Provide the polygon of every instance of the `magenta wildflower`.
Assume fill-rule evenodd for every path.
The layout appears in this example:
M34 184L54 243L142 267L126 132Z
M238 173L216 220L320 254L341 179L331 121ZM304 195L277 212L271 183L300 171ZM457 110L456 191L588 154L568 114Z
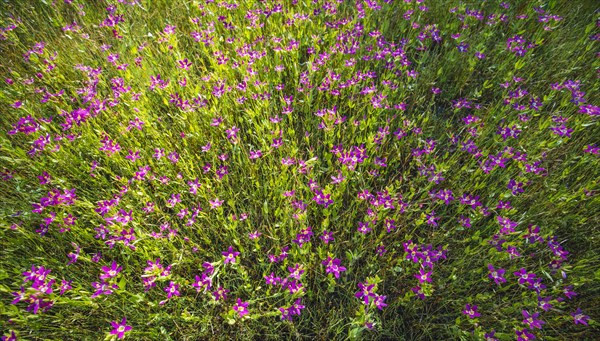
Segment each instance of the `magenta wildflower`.
M507 281L506 280L503 276L506 270L502 269L495 269L493 265L492 264L488 264L488 269L490 272L488 275L489 278L493 280L497 284L505 283Z
M493 330L485 334L484 335L485 341L499 341L499 339L495 337L495 330Z
M179 287L179 284L175 283L174 281L170 281L169 285L163 290L166 292L167 292L167 298L169 299L173 297L174 296L180 296L180 292L178 291Z
M296 239L292 240L295 243L301 248L304 244L310 242L310 240L313 235L312 229L309 225L307 228L303 229L296 235Z
M266 284L269 285L277 285L281 283L281 279L280 277L276 277L274 273L272 271L270 275L266 275L264 276Z
M332 241L334 241L333 233L326 230L324 230L322 236L321 234L320 239L326 244L327 244Z
M211 207L211 209L215 209L219 207L223 204L224 201L223 200L219 200L219 198L215 198L214 200L209 200L209 203Z
M302 305L301 298L298 298L290 308L292 315L300 315L302 310L305 308L305 307L306 306Z
M410 289L413 291L413 292L419 299L424 300L425 298L424 292L420 286L416 286Z
M576 324L579 324L588 325L587 321L591 318L590 317L586 315L583 314L580 308L579 308L574 312L572 312L570 313L574 320L575 325Z
M254 231L249 233L248 235L249 239L254 240L259 238L262 234L262 233L257 230Z
M117 276L118 274L122 269L122 267L117 265L116 261L113 261L110 267L104 266L102 268L103 273L100 275L100 279L107 279L112 278Z
M322 261L322 264L326 266L326 273L331 273L336 277L334 278L338 279L340 275L340 272L342 272L346 271L346 268L341 266L341 260L339 259L333 259L329 256L326 260Z
M222 287L218 287L217 290L212 293L215 300L226 300L227 298L226 294L230 291Z
M369 227L369 222L359 222L358 225L357 231L365 235L371 231L372 231L372 228Z
M60 287L60 293L58 294L62 295L67 291L72 289L71 282L72 284L72 280L66 281L68 280L62 280Z
M538 306L544 310L544 311L548 311L554 306L548 302L553 299L551 298L553 297L547 297L543 298L540 296L538 296Z
M277 309L280 311L281 315L282 316L280 316L282 320L286 320L290 321L292 320L292 316L291 311L289 308L281 307Z
M335 202L329 198L331 198L331 194L325 194L321 189L317 189L314 191L315 195L313 199L317 204L321 205L326 208Z
M476 305L466 304L465 310L461 311L471 319L481 316L480 313L477 312L478 306Z
M301 279L301 275L305 272L303 265L296 263L294 267L288 267L288 272L289 270L290 274L288 278L293 278L299 280Z
M260 158L263 154L261 150L256 150L258 151L250 151L249 154L249 158L252 160Z
M535 335L531 333L526 329L521 329L523 330L516 330L515 333L517 337L517 341L528 341L536 339Z
M228 250L221 253L224 257L225 255L225 259L224 264L231 263L236 263L236 257L241 253L236 251L235 251L232 246L229 246Z
M529 329L535 329L533 328L542 329L542 325L546 323L545 322L536 318L539 316L539 313L535 313L531 314L526 310L522 310L523 319L524 317L523 323L528 326Z
M413 275L419 280L419 283L431 282L432 281L431 276L432 272L431 271L427 272L424 268L421 268L418 274Z
M227 138L233 142L237 137L237 133L238 133L240 129L235 126L231 127L231 128L226 130Z
M188 70L192 64L186 57L186 59L180 60L177 61L179 69L180 68L186 70Z
M113 293L118 287L116 284L112 284L102 281L98 282L92 282L91 285L97 290L89 297L93 298L97 297L101 295L109 295Z
M577 296L577 293L572 290L573 288L573 286L571 284L570 286L566 286L563 290L563 292L568 299L572 299L573 297Z
M385 302L385 300L387 297L388 296L376 295L374 299L374 303L376 307L380 310L384 310L382 309L388 305Z
M523 285L527 283L531 284L536 276L534 273L528 273L526 269L525 268L521 268L520 270L513 273L514 275L518 277L518 280L519 284Z
M236 303L233 307L233 310L237 312L238 313L241 318L249 313L247 308L249 304L249 302L241 302L243 301L239 298L238 298Z
M42 175L37 176L39 180L39 184L41 185L45 185L50 183L51 179L51 177L45 170L44 172L43 170Z
M376 295L373 291L374 287L374 284L369 284L368 282L362 283L363 282L359 283L358 282L359 291L355 293L355 297L362 299L364 304L367 305L369 304L371 298L375 298L377 296Z
M115 322L117 321L112 321L111 324L113 328L113 330L109 333L112 335L116 335L118 339L123 339L125 335L125 333L131 330L132 328L131 326L127 325L126 317L124 317L120 323Z
M6 335L1 336L0 339L2 341L16 341L18 340L15 331L11 330L10 331L9 330L10 334L9 336L4 336Z

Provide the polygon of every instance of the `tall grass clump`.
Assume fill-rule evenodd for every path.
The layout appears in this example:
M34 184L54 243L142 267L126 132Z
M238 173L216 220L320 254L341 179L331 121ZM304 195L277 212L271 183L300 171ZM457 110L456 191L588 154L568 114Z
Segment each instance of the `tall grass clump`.
M239 339L526 340L597 340L600 334L600 6L596 1L322 0L180 0L53 0L11 1L0 1L0 331L3 340L170 340Z

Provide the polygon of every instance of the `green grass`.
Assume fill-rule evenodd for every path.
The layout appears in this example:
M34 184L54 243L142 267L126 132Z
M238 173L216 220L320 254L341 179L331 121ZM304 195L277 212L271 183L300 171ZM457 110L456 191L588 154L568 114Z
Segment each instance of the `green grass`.
M363 16L354 2L293 1L239 1L236 8L226 9L221 2L142 0L138 5L115 4L115 12L125 20L114 27L102 27L110 3L74 1L70 3L45 1L4 1L0 3L0 175L0 333L14 331L21 339L78 340L112 339L110 322L128 318L126 338L140 340L255 339L311 339L478 340L493 329L500 340L513 340L524 327L522 311L539 312L544 328L529 331L541 340L594 340L600 333L600 238L600 162L597 154L585 152L588 145L600 145L599 116L580 113L580 105L600 106L598 5L593 1L511 1L508 10L495 1L380 2L378 11L361 1ZM34 294L21 275L34 265L51 269L55 292L42 296L54 306L34 315L26 302L11 304L21 285ZM402 244L408 241L443 249L447 256L433 263L431 283L422 284L426 299L420 300L413 292L421 265L409 260ZM296 293L264 283L270 272L284 279L295 264L303 265L302 290ZM54 189L77 189L73 204L46 207L42 213L33 213L33 206ZM118 286L112 294L95 297L92 285L113 261L124 269L111 282ZM353 169L340 163L332 149L341 144L343 151L363 144L368 158ZM158 259L172 271L146 292L142 280L147 262ZM95 235L102 224L116 237L123 228L135 230L134 250L118 240L113 247ZM354 297L364 281L377 284L375 292L386 297L383 310ZM65 115L105 100L106 108L65 129ZM192 285L207 261L215 266L211 291L198 293ZM489 245L500 229L497 215L518 223L514 232L501 235L506 241L501 252ZM537 276L546 287L539 293L519 284L513 272L523 268ZM385 208L357 198L362 190L389 193L395 208ZM522 58L507 49L507 40L517 35L535 44ZM33 116L40 126L33 134L9 134L22 117ZM298 298L306 308L291 321L282 321L279 307L290 307ZM548 266L559 258L546 243L553 237L569 254L556 271ZM551 84L567 84L577 80L585 103L574 103L570 89L553 90ZM337 280L321 263L328 257L340 259L345 270ZM488 276L488 263L506 270L506 283L497 286ZM327 208L314 201L311 179L334 201ZM507 165L485 172L480 165L502 151ZM463 193L477 196L489 214L458 202ZM50 134L52 141L36 155L28 155L37 137ZM127 226L106 221L121 209L133 212ZM179 284L180 295L159 305L171 280ZM552 131L558 116L564 117L571 136L559 136ZM456 197L449 206L429 195L445 188ZM112 156L100 149L106 135L121 146ZM120 199L103 218L96 210L101 200ZM221 253L231 246L240 253L235 264L225 264ZM430 24L440 31L441 42L418 36ZM526 242L529 225L538 225L543 242ZM301 247L292 241L310 225L314 236ZM497 130L518 125L519 138L502 139ZM170 238L153 238L165 222L178 232ZM238 298L248 303L249 314L241 318L232 308ZM45 235L35 232L52 211L57 216ZM433 165L445 180L436 183L421 171ZM481 315L473 320L462 313L466 304L476 304ZM586 326L574 323L571 313L580 308L589 319ZM230 290L226 300L215 300L211 293L220 286ZM517 196L506 187L511 179L526 184ZM274 264L268 259L288 246L288 258ZM435 149L416 158L414 150L427 148L427 140L436 140ZM461 148L469 138L478 146L479 157ZM251 18L250 11L271 10L280 3L282 11ZM156 75L171 82L163 88L149 89ZM282 157L305 161L308 167L282 165ZM40 40L46 43L42 53L23 57ZM553 308L546 311L538 306L538 297L550 297ZM504 103L518 87L529 92L522 98ZM69 231L60 231L68 214L78 218ZM358 223L369 221L373 230L365 235L357 232ZM559 21L540 22L539 7ZM72 289L59 295L61 280L72 280ZM133 180L141 166L150 166L144 180ZM139 150L142 158L134 162L125 158L130 150ZM526 161L516 161L506 147L527 155ZM472 9L483 10L483 21L464 14ZM319 238L326 229L336 238L327 245ZM491 14L505 15L506 21L486 24ZM217 97L212 90L224 79L226 92ZM76 263L67 264L76 244L81 249ZM145 123L142 130L127 128L136 117ZM471 108L455 108L453 100L471 101ZM543 102L539 111L527 106L533 97ZM167 200L179 192L182 201L171 208ZM196 195L189 192L189 180L201 183ZM385 219L395 219L396 230L386 232ZM569 300L562 292L569 285L578 295ZM185 224L197 205L202 207L192 224ZM481 121L467 126L462 120L471 114ZM235 140L228 139L226 129L240 128ZM439 219L436 227L426 222L433 210ZM499 200L511 202L511 210L496 208ZM319 117L316 112L335 108L335 115ZM472 227L461 227L460 216L470 217ZM530 172L527 167L536 162L546 171ZM51 176L50 184L39 184L43 171ZM192 63L188 71L177 66L183 58ZM156 204L154 213L142 211L148 201ZM510 258L506 247L515 247L521 256ZM222 206L211 210L210 200L223 199ZM62 29L75 21L80 28L74 32ZM166 157L175 150L180 157L175 164ZM344 182L333 185L331 176L344 175ZM175 93L190 106L173 104ZM228 174L219 179L218 167L227 166ZM398 128L407 131L402 140L393 135ZM109 53L120 55L114 66L108 60ZM166 25L175 25L175 34L164 34ZM123 89L115 94L115 79L121 79ZM390 132L378 142L378 132L386 127ZM376 165L375 157L386 158L386 167ZM354 38L358 47L354 54L347 53ZM456 49L462 41L469 45L467 53ZM263 234L254 241L247 236L254 230ZM154 158L155 149L164 149L165 157ZM184 220L176 215L184 208L190 210ZM193 32L212 43L196 42ZM224 121L218 127L210 123L218 116ZM511 107L516 102L525 105L524 111ZM402 17L409 10L415 11L408 20ZM271 146L281 136L282 147ZM263 157L249 159L259 149ZM301 199L307 208L292 204ZM380 39L368 34L378 30ZM237 86L246 79L247 89Z

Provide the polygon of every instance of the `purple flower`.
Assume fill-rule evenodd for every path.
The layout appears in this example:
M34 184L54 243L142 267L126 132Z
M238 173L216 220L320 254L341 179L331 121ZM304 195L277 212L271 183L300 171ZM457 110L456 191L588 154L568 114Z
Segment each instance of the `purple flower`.
M539 293L547 287L543 284L542 283L542 279L540 278L536 278L532 280L528 286L528 289L534 290Z
M224 264L231 263L235 263L236 261L236 257L241 253L236 251L235 251L232 246L229 246L228 250L221 253L224 257L225 255L225 259Z
M331 194L325 194L321 189L317 189L314 191L315 195L313 199L316 203L325 207L326 208L335 202L329 198L331 198Z
M562 137L571 137L571 133L575 130L568 128L564 123L550 128L550 130L552 130L554 134L559 136Z
M334 274L335 278L338 279L340 275L340 272L342 272L346 271L346 268L341 266L341 260L339 259L333 259L330 257L328 257L327 260L322 261L322 264L326 266L326 273L330 273Z
M526 310L522 310L522 314L524 318L523 323L529 327L531 329L537 328L538 329L542 329L542 325L546 323L545 322L541 320L536 320L539 315L539 313L535 313L531 314L527 311Z
M257 230L254 231L249 233L248 235L249 239L254 240L259 238L262 234L262 233Z
M302 310L306 307L305 306L301 304L301 298L298 298L294 303L289 309L290 310L292 315L300 315Z
M219 198L215 198L214 200L209 200L209 203L211 207L211 209L215 209L219 207L223 204L224 201L223 200L219 200Z
M185 59L176 61L178 62L178 67L187 71L192 64L187 58Z
M197 178L193 181L188 181L187 183L190 188L189 190L190 192L191 193L195 195L197 194L197 191L201 185L199 182L198 178Z
M586 153L590 153L596 155L600 155L600 147L599 147L595 144L589 144L584 148L584 152Z
M212 293L215 300L226 300L227 298L226 294L230 291L222 287L218 287L217 290Z
M459 52L463 53L468 51L469 46L470 45L464 42L462 42L456 46Z
M294 279L289 280L285 278L283 282L282 280L282 288L288 290L290 294L294 294L300 291L303 287L302 283Z
M441 218L435 216L435 211L432 211L431 214L426 214L426 223L429 225L436 227L438 226L438 225L437 221Z
M107 279L111 278L116 277L118 273L122 270L122 267L117 265L116 261L113 261L110 267L104 266L102 268L103 273L100 275L100 279Z
M380 310L384 310L382 309L388 305L385 302L385 300L387 296L376 295L374 299L375 306Z
M528 332L527 329L522 329L524 330L516 330L515 332L517 337L517 341L526 341L533 340L536 338L535 335Z
M46 171L43 171L42 175L38 176L37 176L39 180L39 184L41 185L45 185L50 183L51 177Z
M132 327L128 325L127 324L126 317L124 317L120 323L115 322L117 321L112 321L111 324L113 328L113 330L109 333L112 335L116 335L118 339L122 339L124 338L124 334L132 329Z
M309 225L307 228L303 229L296 235L296 239L292 240L295 243L300 247L301 247L306 243L310 242L311 237L313 234L312 229Z
M302 265L297 263L294 267L288 267L288 272L289 270L290 274L288 278L293 278L299 280L301 279L301 276L305 271Z
M72 289L71 282L72 284L72 280L68 281L66 280L62 280L60 288L60 295L63 295L67 290L71 290Z
M292 316L290 308L281 307L277 309L280 311L282 320L286 320L290 321L292 320Z
M503 234L508 234L512 232L515 232L514 228L518 225L518 223L512 221L508 218L497 216L497 220L499 224L501 227L500 233Z
M458 220L462 227L469 228L471 227L471 219L468 217L461 215Z
M411 289L419 299L424 300L425 298L424 292L420 286L416 286L412 288Z
M573 291L572 292L573 286L568 286L564 288L563 292L568 299L571 299L577 295L577 293Z
M252 160L262 157L263 154L261 150L256 150L258 151L250 151L249 154L249 158Z
M554 306L548 302L553 298L551 297L547 297L543 298L540 296L538 296L538 306L544 310L544 311L548 311Z
M180 292L178 290L180 285L173 281L170 281L169 285L165 288L164 289L164 290L167 294L167 299L171 299L174 296L180 296Z
M570 313L571 315L574 319L574 323L577 324L581 324L588 325L587 321L591 318L590 317L583 314L580 308L578 308L577 311Z
M11 330L9 336L1 336L0 339L2 341L16 341L18 340L16 335L15 331Z
M536 276L534 273L528 273L525 268L521 268L520 270L513 273L514 275L518 277L518 280L519 284L523 285L527 283L531 284Z
M229 129L226 130L227 138L232 141L236 139L237 137L237 133L238 133L240 129L235 126L234 126Z
M418 274L413 275L419 280L419 283L430 282L428 283L432 282L431 276L432 272L431 271L427 272L424 268L421 268Z
M166 25L163 31L166 35L174 34L176 27L177 26L171 25Z
M118 287L116 284L112 284L102 281L98 282L92 282L91 284L96 290L91 296L92 299L101 295L108 295L112 294L114 290L118 289Z
M281 282L281 278L280 277L276 277L274 273L273 272L269 275L266 275L264 276L266 284L269 285L276 285L280 283Z
M358 283L359 291L355 293L355 297L359 298L360 299L362 298L365 305L369 305L369 298L373 298L377 296L376 295L373 291L374 287L374 284L370 284L367 282L363 283Z
M361 233L366 235L368 232L372 231L372 228L369 228L369 222L359 222L358 225L357 231Z
M488 270L490 271L489 275L488 275L490 279L494 280L496 284L506 283L506 280L503 276L506 270L502 269L495 269L493 265L492 264L488 264Z
M517 195L524 192L523 188L524 184L522 182L518 182L513 179L510 179L509 183L507 184L507 188L512 191L512 195Z
M471 319L481 316L480 313L477 312L478 306L476 305L466 304L465 310L461 311Z
M487 333L484 335L485 341L500 341L494 336L495 334L495 330L491 330L493 331Z
M510 259L513 259L517 257L520 257L521 255L518 251L518 249L514 246L510 246L510 244L507 248L507 251L510 256Z
M12 304L16 304L22 301L23 301L27 300L27 296L25 292L25 289L22 285L20 288L20 291L10 293L15 297L14 300L10 303Z
M328 231L324 230L322 236L321 234L320 239L326 244L330 243L329 242L334 240L333 233Z
M241 318L249 313L247 308L249 304L249 302L242 302L240 298L238 298L236 303L233 307L233 310L237 312Z

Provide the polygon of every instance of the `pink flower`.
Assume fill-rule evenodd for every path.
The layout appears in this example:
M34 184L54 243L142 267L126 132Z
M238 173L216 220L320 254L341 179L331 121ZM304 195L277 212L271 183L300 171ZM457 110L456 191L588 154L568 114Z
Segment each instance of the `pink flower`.
M238 297L237 302L233 307L233 310L237 312L241 318L249 313L247 308L249 304L249 302L242 302L240 298L239 299Z
M122 323L117 323L116 321L112 321L111 324L113 328L113 329L110 333L111 335L115 335L120 339L124 338L124 334L132 329L132 327L126 324L126 317L124 317L121 322Z
M232 246L229 246L228 250L221 253L224 257L225 255L225 259L224 264L231 263L235 263L236 261L236 257L241 253L236 251L235 251Z
M470 318L472 319L473 318L481 316L479 315L481 314L477 312L478 307L475 305L466 304L465 310L461 311Z

